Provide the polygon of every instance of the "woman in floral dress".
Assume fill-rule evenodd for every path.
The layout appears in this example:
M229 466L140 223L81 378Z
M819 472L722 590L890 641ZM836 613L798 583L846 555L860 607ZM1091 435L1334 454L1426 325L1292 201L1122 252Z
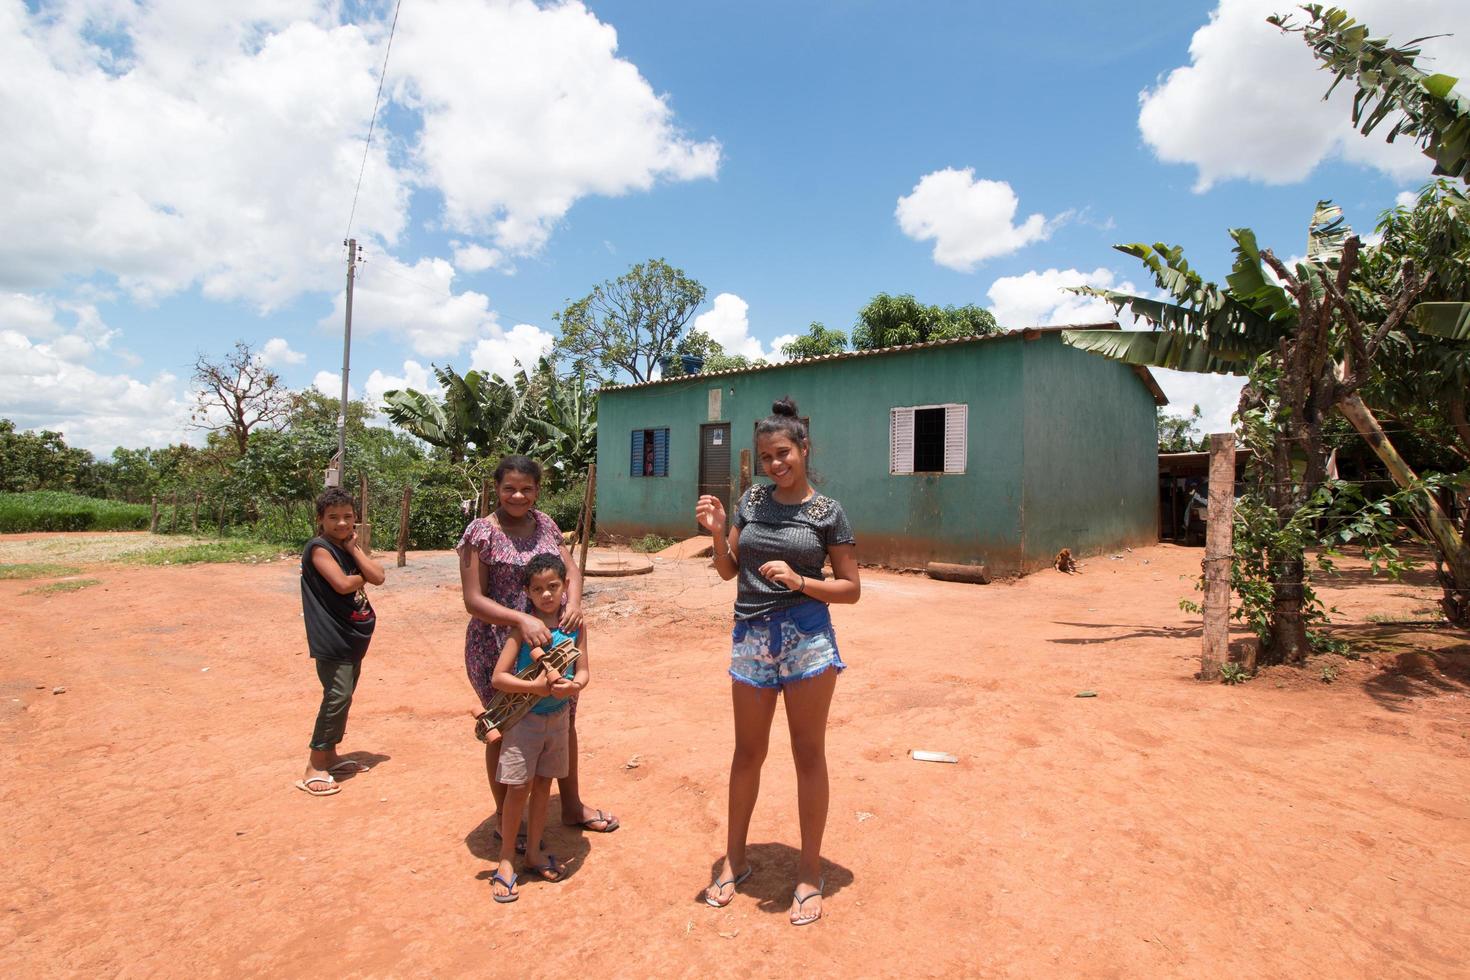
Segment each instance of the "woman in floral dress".
M542 622L529 612L524 582L524 566L537 554L559 555L568 568L567 600L560 627L569 632L581 626L582 574L562 541L561 532L549 516L535 509L542 473L540 465L526 456L508 456L501 460L494 475L498 506L488 517L476 519L466 529L457 546L464 604L471 617L466 633L465 660L468 679L484 707L495 693L491 683L496 659L513 626L517 626L528 641L538 645L549 641L550 633ZM583 805L578 787L576 700L571 708L570 757L569 775L558 782L563 824L597 832L612 832L620 826L615 815ZM498 733L492 730L486 742L486 774L499 812L506 787L495 780L501 745Z

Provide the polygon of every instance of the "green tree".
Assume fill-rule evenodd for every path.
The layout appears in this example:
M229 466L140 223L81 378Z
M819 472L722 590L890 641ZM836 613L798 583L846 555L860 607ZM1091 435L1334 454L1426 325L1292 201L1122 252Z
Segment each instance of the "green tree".
M38 490L75 490L79 479L93 463L92 453L67 446L62 433L50 430L18 431L13 421L0 418L0 492L19 492Z
M1204 449L1205 440L1199 429L1202 413L1200 406L1195 403L1189 416L1179 415L1168 412L1161 405L1157 410L1158 448L1161 453L1199 452Z
M807 334L799 336L782 346L781 352L790 359L803 359L838 354L846 350L848 338L842 331L827 328L820 321L813 321L810 326Z
M922 304L909 294L894 296L880 292L860 311L852 333L852 345L855 350L866 350L972 336L981 336L999 333L1001 329L990 312L974 305L940 307Z
M707 295L704 286L660 258L637 264L618 279L602 283L584 298L571 302L555 318L562 328L556 351L584 370L606 372L610 377L620 370L628 373L636 383L648 381L660 359L671 354L685 328Z
M761 359L752 360L744 355L730 353L704 331L692 330L680 339L668 361L667 378L685 373L679 355L698 356L703 362L700 371L707 372L741 369L766 363Z

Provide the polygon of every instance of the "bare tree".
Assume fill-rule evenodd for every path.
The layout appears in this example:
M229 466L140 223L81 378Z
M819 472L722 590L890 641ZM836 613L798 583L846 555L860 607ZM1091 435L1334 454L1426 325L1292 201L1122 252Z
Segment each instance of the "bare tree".
M297 402L296 395L282 385L279 378L245 342L237 342L233 351L216 362L201 354L196 361L193 377L197 389L195 407L191 415L191 423L195 428L227 434L234 442L239 456L245 456L250 432L259 425L277 429L287 421Z

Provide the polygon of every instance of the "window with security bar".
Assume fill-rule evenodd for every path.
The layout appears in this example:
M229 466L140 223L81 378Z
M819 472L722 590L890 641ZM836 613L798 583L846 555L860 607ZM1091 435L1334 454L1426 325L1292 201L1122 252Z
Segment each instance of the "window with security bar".
M962 403L892 408L890 415L890 474L905 475L927 473L963 474L966 468L968 407Z

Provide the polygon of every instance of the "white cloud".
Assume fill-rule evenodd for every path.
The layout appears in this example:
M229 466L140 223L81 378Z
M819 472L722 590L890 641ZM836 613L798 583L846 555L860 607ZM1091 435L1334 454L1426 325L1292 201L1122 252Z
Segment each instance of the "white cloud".
M305 293L330 289L343 274L340 242L357 183L392 4L372 4L366 22L341 24L347 9L335 0L258 0L242 5L163 0L146 4L91 0L39 5L0 0L0 116L7 124L0 151L0 287L28 291L112 276L135 300L149 301L197 286L210 299L242 301L268 312ZM616 49L616 32L575 1L542 6L529 0L420 0L399 22L381 116L362 178L352 231L363 240L391 248L407 227L410 195L418 187L442 195L444 225L468 240L456 242L456 260L465 271L481 271L537 249L578 198L646 190L659 181L715 177L720 155L718 142L691 140L676 127L671 106Z
M407 342L414 352L428 358L458 355L466 345L497 330L497 318L486 295L475 291L453 292L454 266L442 258L424 258L409 266L393 257L368 250L354 287L353 334L385 333ZM340 332L344 321L345 290L337 294L332 312L319 322L324 329Z
M472 273L483 271L494 267L504 262L504 255L500 250L486 248L482 245L452 242L455 267L462 271Z
M717 141L694 141L676 128L668 98L657 94L632 63L617 57L617 32L576 1L542 6L528 0L421 0L401 22L393 53L395 71L403 78L396 97L421 114L422 126L414 151L427 182L443 194L445 224L455 232L485 237L507 253L523 254L537 251L577 199L591 194L614 196L651 188L657 180L689 180L715 177L722 152Z
M508 331L500 331L497 327L492 335L479 340L471 354L471 369L498 375L507 380L522 369L532 371L540 358L550 352L555 338L552 334L530 324L518 324Z
M773 340L769 349L749 334L748 303L734 293L720 293L713 299L712 308L694 318L691 329L706 333L729 354L744 356L752 360L763 359L769 362L784 360L780 347L796 335L783 335Z
M1395 206L1402 208L1408 208L1412 209L1416 204L1419 196L1417 192L1413 191L1403 191L1396 195L1395 200Z
M1121 318L1109 303L1099 298L1068 292L1068 288L1083 286L1141 294L1147 294L1131 282L1119 280L1111 270L1100 268L1087 272L1069 268L1064 270L1052 268L1044 271L1029 271L1023 275L999 278L988 288L987 295L991 301L990 309L1003 329L1037 326L1112 322ZM1134 319L1125 312L1120 320L1127 329L1134 326Z
M383 395L385 391L410 388L423 392L432 393L433 387L428 369L412 359L403 362L401 375L389 375L378 369L373 370L364 384L366 400L376 414L383 404ZM340 375L337 379L336 397L340 397Z
M270 366L282 364L297 364L305 360L305 355L291 348L288 341L283 338L276 337L270 339L264 344L259 353L259 357L263 364Z
M1291 9L1299 22L1303 14L1275 0L1220 0L1208 23L1194 34L1189 48L1190 64L1174 69L1155 86L1140 94L1139 126L1144 139L1162 161L1197 167L1196 191L1205 191L1221 180L1252 179L1275 185L1304 180L1322 161L1336 157L1377 169L1405 183L1428 177L1432 165L1408 139L1386 144L1389 122L1366 138L1352 129L1350 106L1356 86L1341 84L1328 102L1321 99L1333 78L1319 68L1299 35L1285 35L1264 21L1269 14ZM1431 34L1453 33L1457 36L1423 42L1432 70L1462 77L1470 73L1470 5L1460 0L1358 0L1351 7L1352 16L1369 25L1377 37L1390 33L1396 42Z
M320 370L314 375L312 386L317 392L325 397L336 399L341 398L342 373L324 370ZM356 397L357 389L349 384L349 399Z
M0 239L0 282L20 288L55 285L67 279L110 273L136 300L157 297L198 285L208 298L242 300L266 311L335 277L340 266L340 239L356 178L373 95L381 25L338 25L334 5L321 2L298 19L301 5L278 0L248 6L167 1L140 5L85 0L33 13L15 0L0 0L0 117L8 122L0 153L0 225L13 231ZM356 224L365 232L392 242L404 226L408 189L404 176L389 165L386 139L377 141L364 180Z
M1012 253L1032 242L1046 239L1059 219L1050 222L1040 214L1032 214L1018 225L1014 223L1019 201L1009 184L1003 181L975 180L973 167L962 170L947 168L923 176L909 195L899 198L895 214L903 234L917 241L934 240L933 258L938 265L967 273L987 259Z
M1166 410L1177 415L1189 415L1193 405L1198 404L1203 412L1199 430L1204 434L1233 432L1231 417L1238 403L1240 392L1246 382L1245 378L1226 375L1189 373L1155 368L1151 370L1170 403Z
M62 432L68 444L107 456L117 445L132 448L163 445L178 439L188 419L189 405L175 377L165 371L147 383L122 374L103 374L80 362L92 353L96 346L76 333L64 334L49 343L36 343L18 330L0 328L0 414L24 429L46 428Z

